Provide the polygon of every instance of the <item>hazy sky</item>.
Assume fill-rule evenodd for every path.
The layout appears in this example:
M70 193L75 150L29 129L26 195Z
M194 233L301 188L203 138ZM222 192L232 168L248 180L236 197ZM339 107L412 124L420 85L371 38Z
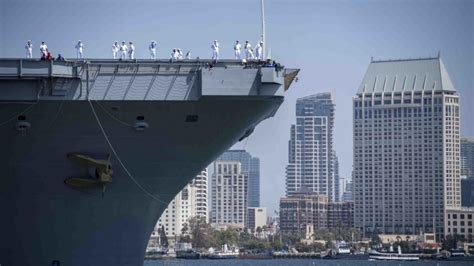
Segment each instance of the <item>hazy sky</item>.
M391 59L436 56L439 51L454 84L461 95L461 131L463 136L474 136L474 95L473 91L474 63L474 1L328 1L266 0L267 43L274 59L289 67L301 68L298 82L287 92L285 101L275 117L260 124L247 142L236 144L236 148L245 148L253 155L261 158L261 204L270 208L270 213L278 207L278 198L284 194L285 172L290 125L295 122L295 103L297 98L320 92L334 92L336 103L335 146L340 163L341 177L350 177L352 162L352 108L351 100L361 81L372 56L376 59ZM260 0L225 1L221 0L128 1L58 0L25 1L21 0L0 0L0 57L24 57L24 43L30 38L35 46L35 57L39 54L38 48L41 41L45 40L54 54L61 53L68 57L75 56L74 46L79 38L85 43L85 57L107 58L111 56L110 48L113 41L135 41L137 58L148 58L147 46L152 38L158 42L158 57L168 59L172 47L179 47L186 51L191 50L194 57L206 58L211 56L210 43L217 38L221 45L221 58L232 58L232 43L237 39L255 44L260 35Z

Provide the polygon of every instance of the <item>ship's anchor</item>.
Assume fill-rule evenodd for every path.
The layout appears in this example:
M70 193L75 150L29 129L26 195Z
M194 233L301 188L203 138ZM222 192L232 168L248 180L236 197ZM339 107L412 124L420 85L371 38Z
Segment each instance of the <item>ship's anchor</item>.
M102 188L102 195L103 197L106 189L106 185L112 181L112 177L113 173L112 166L110 162L110 154L107 160L102 160L93 158L86 155L72 153L67 155L67 158L75 162L86 166L95 168L94 174L96 179L86 178L67 178L65 181L66 184L76 188L87 189Z

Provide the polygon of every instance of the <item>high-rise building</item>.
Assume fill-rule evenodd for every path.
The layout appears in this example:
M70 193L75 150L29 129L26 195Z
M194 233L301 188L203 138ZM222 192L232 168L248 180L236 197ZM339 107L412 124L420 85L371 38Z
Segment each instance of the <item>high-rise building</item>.
M340 201L341 195L341 189L340 182L341 182L339 174L339 163L337 155L333 151L333 170L335 189L335 194L334 201L336 202Z
M246 221L248 190L248 174L242 171L241 163L238 161L214 161L214 172L211 179L212 200L211 203L211 216L210 222L218 226L223 225L229 225L244 228Z
M279 218L280 222L280 231L284 234L293 234L298 233L302 235L306 234L308 225L311 229L312 233L316 230L326 228L328 227L328 218L327 214L328 204L328 200L327 196L318 194L305 187L301 187L298 191L292 193L288 196L280 199L280 214Z
M207 168L195 177L197 178L192 181L192 185L195 189L195 215L203 219L206 223L210 221L208 216L209 212L208 207L209 206L208 201L208 172Z
M260 162L259 158L250 156L252 155L244 150L228 150L221 155L216 161L238 161L241 163L242 171L248 173L248 207L260 207Z
M375 232L389 234L416 234L435 230L438 240L444 233L445 209L459 207L461 203L460 194L459 97L440 58L437 58L381 61L372 61L353 100L354 131L354 175L355 225L365 233Z
M342 199L344 201L353 201L353 183L351 181L347 181L345 186L345 190L343 194Z
M352 228L354 225L354 219L353 221L354 213L354 205L353 201L345 201L341 202L332 202L328 203L328 208L327 212L328 216L328 228Z
M474 207L474 138L461 138L461 177L462 175L461 184L461 202L462 206L467 207Z
M164 227L165 233L168 237L173 237L181 235L184 225L188 223L190 218L197 217L208 221L207 206L207 185L208 171L205 169L199 173L196 177L181 190L169 204L161 216L155 228L156 230Z
M474 179L474 138L461 138L461 174L462 176L466 176L466 178L470 178Z
M319 229L336 228L353 228L353 219L354 205L352 201L342 202L328 202L327 196L318 194L305 187L301 187L297 192L292 193L288 196L280 199L280 229L283 234L296 233L303 234L308 231L308 226L311 232L313 232Z
M286 194L287 196L298 191L303 185L312 191L322 195L326 195L330 201L336 201L338 197L336 193L335 166L334 162L336 158L333 149L333 138L334 116L335 105L331 93L321 93L298 99L296 105L296 124L291 126L291 134L289 144L289 163L286 169Z
M467 178L463 177L461 180L461 205L464 207L474 207L474 178Z

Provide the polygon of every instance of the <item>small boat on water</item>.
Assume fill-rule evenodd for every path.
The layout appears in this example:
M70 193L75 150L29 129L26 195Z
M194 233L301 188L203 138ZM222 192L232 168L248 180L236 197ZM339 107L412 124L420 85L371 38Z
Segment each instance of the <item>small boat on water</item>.
M166 254L168 250L167 249L160 246L150 246L152 247L147 247L146 249L146 253L153 254Z
M460 248L456 249L451 249L450 251L451 257L464 257L466 255L464 249Z
M198 259L201 257L200 253L196 252L193 248L191 243L183 242L179 242L175 244L175 248L176 258L179 259Z
M345 242L346 241L342 241L337 244L337 254L345 255L346 254L350 254L351 252L351 248L350 244Z
M227 244L224 244L221 251L215 251L214 249L210 248L208 258L211 259L235 259L239 256L239 252L237 248L229 249L228 248Z
M388 253L375 251L373 250L369 251L369 260L374 260L393 261L416 261L420 260L420 254L402 254L400 246L398 246L398 253Z
M150 260L163 259L174 258L174 256L170 256L169 254L169 250L168 248L160 247L147 247L146 252L144 258Z
M190 250L180 250L176 251L176 258L179 259L198 259L201 257L199 253L192 249L188 249Z

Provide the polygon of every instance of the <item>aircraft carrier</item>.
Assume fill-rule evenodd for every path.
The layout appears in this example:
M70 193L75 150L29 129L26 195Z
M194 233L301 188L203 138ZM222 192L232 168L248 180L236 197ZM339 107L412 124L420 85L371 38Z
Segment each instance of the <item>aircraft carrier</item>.
M287 69L282 66L255 61L220 60L216 62L208 60L157 61L145 60L122 61L116 60L95 60L59 62L28 59L0 59L0 265L51 265L58 261L62 265L142 265L147 242L154 225L167 205L187 182L233 144L249 136L261 121L273 116L283 101L283 95L298 73L298 69Z

